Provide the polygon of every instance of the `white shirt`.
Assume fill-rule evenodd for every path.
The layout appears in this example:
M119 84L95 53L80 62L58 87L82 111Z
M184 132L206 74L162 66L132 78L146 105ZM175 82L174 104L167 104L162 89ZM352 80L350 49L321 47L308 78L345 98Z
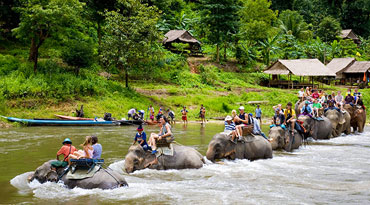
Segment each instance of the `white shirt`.
M304 95L304 91L299 91L298 93L299 97L303 97Z
M136 113L136 111L133 107L133 109L131 109L128 111L129 112L127 113L132 115Z

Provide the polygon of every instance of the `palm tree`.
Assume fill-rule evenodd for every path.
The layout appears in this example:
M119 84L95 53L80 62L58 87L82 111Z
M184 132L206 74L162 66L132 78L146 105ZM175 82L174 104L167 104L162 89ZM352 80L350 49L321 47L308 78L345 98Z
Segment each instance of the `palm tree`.
M303 16L300 15L297 11L285 10L280 15L278 19L278 24L281 31L283 33L287 35L292 35L298 39L307 39L311 34L312 33L308 30L308 26L306 22L304 21Z

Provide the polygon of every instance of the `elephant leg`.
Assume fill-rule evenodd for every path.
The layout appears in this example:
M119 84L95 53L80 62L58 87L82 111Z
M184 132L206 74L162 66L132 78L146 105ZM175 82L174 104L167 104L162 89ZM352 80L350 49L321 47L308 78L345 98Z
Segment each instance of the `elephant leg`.
M362 125L364 123L359 122L358 125L358 132L362 133L364 128Z

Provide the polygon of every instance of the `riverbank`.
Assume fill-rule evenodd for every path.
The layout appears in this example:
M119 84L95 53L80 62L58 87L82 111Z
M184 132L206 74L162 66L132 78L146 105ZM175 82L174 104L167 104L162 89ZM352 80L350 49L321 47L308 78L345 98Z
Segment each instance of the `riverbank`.
M211 120L214 118L221 118L231 114L232 109L238 110L239 106L243 105L247 113L254 113L256 106L253 101L259 101L265 120L269 121L273 115L273 111L272 106L296 101L296 90L285 90L258 86L222 88L223 87L209 88L185 88L177 85L165 84L141 83L135 82L130 89L120 93L118 92L97 96L84 96L63 100L39 98L21 98L5 100L2 106L4 111L1 115L11 116L21 118L55 118L54 114L73 116L75 111L79 106L84 105L85 117L95 118L96 117L103 117L106 112L110 113L117 119L126 118L128 109L137 108L145 111L147 116L148 105L153 105L157 113L161 105L165 110L169 108L174 111L177 119L180 120L182 106L187 106L189 120L194 121L199 119L199 109L201 104L204 104L206 111L206 119ZM369 89L361 90L364 96L365 106L370 107ZM332 91L343 90L343 88L328 87L327 91ZM0 127L8 127L7 123L3 122Z

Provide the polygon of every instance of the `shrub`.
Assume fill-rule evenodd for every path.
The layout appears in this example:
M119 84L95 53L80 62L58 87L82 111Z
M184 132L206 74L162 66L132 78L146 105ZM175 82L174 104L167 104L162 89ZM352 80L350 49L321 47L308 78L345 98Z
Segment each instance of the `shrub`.
M94 59L93 46L92 44L87 42L81 41L70 41L64 49L62 53L62 57L63 61L67 63L68 65L73 66L76 70L76 74L80 74L79 73L80 68L90 67L88 66L92 65Z

